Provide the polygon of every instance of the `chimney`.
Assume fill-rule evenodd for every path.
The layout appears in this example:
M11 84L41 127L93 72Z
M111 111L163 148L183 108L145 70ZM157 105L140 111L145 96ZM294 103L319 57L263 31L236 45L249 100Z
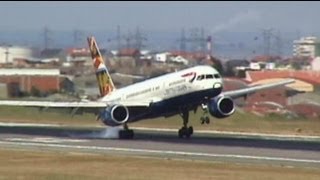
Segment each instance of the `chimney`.
M207 39L207 59L210 60L210 57L212 53L212 40L211 36L208 36Z

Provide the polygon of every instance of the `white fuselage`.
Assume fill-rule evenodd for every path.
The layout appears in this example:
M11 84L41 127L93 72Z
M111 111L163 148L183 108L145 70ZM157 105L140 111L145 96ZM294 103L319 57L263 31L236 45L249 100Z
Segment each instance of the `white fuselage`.
M197 66L194 67L171 73L139 82L116 90L99 100L102 101L144 101L157 102L173 98L177 96L181 96L199 91L207 90L222 89L222 79L217 70L209 66Z

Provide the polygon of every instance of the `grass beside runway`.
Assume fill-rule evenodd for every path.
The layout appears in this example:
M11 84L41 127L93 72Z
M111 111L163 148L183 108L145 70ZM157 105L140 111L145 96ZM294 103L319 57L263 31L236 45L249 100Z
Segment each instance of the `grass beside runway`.
M211 116L211 124L207 125L201 125L199 120L202 112L200 110L195 114L190 110L190 125L192 125L195 130L211 130L232 131L247 132L266 133L285 134L308 135L320 135L320 119L287 119L284 117L279 116L261 117L248 113L242 113L238 111L233 115L224 119L216 119ZM0 106L0 122L12 122L35 123L50 123L63 125L80 126L103 126L101 122L95 121L95 116L91 114L76 115L71 117L70 113L65 109L61 112L41 112L36 108L10 107ZM129 124L132 127L143 127L166 128L172 128L177 129L181 127L182 123L181 117L177 115L169 118L158 118L151 120L145 120Z
M79 153L62 152L34 150L11 150L0 148L0 179L92 179L114 179L112 180L133 179L141 180L148 179L173 179L177 180L181 179L185 180L190 179L243 179L247 180L254 179L276 179L289 180L301 179L316 180L320 179L320 173L319 169L296 168L261 165L241 165L229 163L220 163L206 162L187 160L179 160L155 158L131 157L110 155Z

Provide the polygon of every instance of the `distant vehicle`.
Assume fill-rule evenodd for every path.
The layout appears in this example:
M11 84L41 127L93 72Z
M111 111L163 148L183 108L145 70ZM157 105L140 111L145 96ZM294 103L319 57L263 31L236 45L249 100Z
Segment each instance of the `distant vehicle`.
M0 101L0 105L62 108L72 108L74 112L79 111L93 112L97 114L97 119L102 121L106 126L124 126L123 130L119 131L119 138L134 138L134 131L128 128L128 123L159 117L168 117L178 114L182 117L183 125L178 131L179 138L189 138L193 133L193 127L188 125L190 109L195 111L201 104L202 109L217 118L222 118L227 117L233 114L235 110L233 99L256 91L292 83L294 80L290 79L275 83L250 87L244 89L222 92L223 86L223 82L221 77L217 70L209 66L197 66L149 79L118 89L116 89L102 57L94 37L88 37L88 42L92 57L100 92L101 98L96 101L62 102L40 101ZM203 122L209 123L209 118L206 114L201 118Z

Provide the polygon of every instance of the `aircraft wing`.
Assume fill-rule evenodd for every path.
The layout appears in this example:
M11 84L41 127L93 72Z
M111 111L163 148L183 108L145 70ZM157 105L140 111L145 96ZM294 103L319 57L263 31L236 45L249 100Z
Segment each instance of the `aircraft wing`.
M127 107L129 110L132 109L138 109L136 108L143 109L149 107L150 103L151 102L145 101L106 101L108 102L102 101L75 101L71 102L49 101L29 101L7 100L0 100L0 107L1 105L8 106L15 106L32 107L36 107L41 109L39 110L61 109L59 110L66 109L67 109L70 114L71 112L71 115L77 114L81 114L84 112L97 114L101 109L105 108L109 105L120 104Z
M287 79L282 81L273 83L260 85L255 86L242 89L227 91L222 93L223 95L228 96L234 98L236 98L250 94L260 90L267 89L271 88L288 84L295 82L295 80L291 79Z
M51 108L49 107L56 108L101 108L114 104L119 104L130 107L148 107L150 102L146 101L144 102L140 101L134 101L136 102L130 101L110 101L106 102L102 101L75 101L71 102L49 101L28 101L8 100L0 100L0 105L12 106L16 106L37 107L42 107Z

